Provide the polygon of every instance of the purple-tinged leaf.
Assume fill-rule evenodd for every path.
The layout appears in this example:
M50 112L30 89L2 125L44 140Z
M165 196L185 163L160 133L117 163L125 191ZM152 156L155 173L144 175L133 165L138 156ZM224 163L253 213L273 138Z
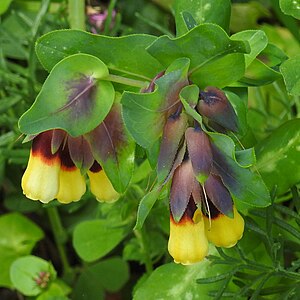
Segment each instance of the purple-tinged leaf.
M177 223L181 219L186 209L193 189L194 177L193 171L191 163L189 159L183 161L181 165L176 169L173 176L171 188L170 193L170 208L174 219Z
M211 171L212 165L212 154L209 137L206 133L199 128L188 128L185 133L185 134L189 156L190 157L194 173L198 181L203 184L205 182Z
M188 84L188 77L189 60L184 58L174 61L166 71L165 75L156 80L156 89L151 93L142 93L124 92L122 98L124 120L129 131L138 144L147 149L151 148L154 143L158 140L162 133L165 124L168 117L177 111L178 108L181 104L179 98L179 94L182 88Z
M94 129L105 117L108 113L113 103L115 95L114 89L112 83L101 79L108 76L108 70L105 64L97 58L90 55L82 54L77 54L68 57L59 62L52 70L44 84L32 107L20 118L19 123L20 130L24 133L29 134L35 134L52 129L62 129L75 138Z
M174 162L179 145L185 130L187 126L187 116L183 113L179 115L176 114L169 117L164 127L160 148L158 159L157 170L158 178L158 182L162 181L166 178L170 171Z
M124 192L131 178L134 165L134 154L135 144L131 137L128 134L125 128L121 114L121 104L116 103L101 124L92 131L85 135L91 146L92 152L96 160L100 163L108 177L111 181L116 191L120 193Z
M82 136L75 138L74 138L70 136L68 138L68 146L71 158L77 168L79 168L83 174L92 167L92 166L94 162L94 158L89 144L86 139Z
M52 132L51 149L52 154L56 153L63 143L64 141L65 143L65 137L66 139L67 134L66 132L60 129L54 129Z
M226 96L223 91L214 87L207 87L206 91L200 92L200 100L197 106L199 113L212 121L224 127L225 128L235 132L238 130L238 120L234 110Z
M223 183L229 191L233 199L238 210L243 209L247 209L250 207L264 207L268 206L271 202L269 192L264 183L260 175L253 173L248 169L243 167L236 162L233 158L226 154L219 148L212 143L213 159L213 172L219 175Z
M144 93L149 93L154 92L155 88L156 80L161 77L165 74L165 71L163 71L159 73L153 78L148 86L148 87L142 89L141 92Z
M202 206L204 201L204 196L203 192L202 187L199 182L195 179L193 183L192 196L195 203L198 207L200 210Z
M224 185L221 180L220 177L213 174L210 174L210 175L207 179L204 185L207 195L210 200L219 211L223 214L229 217L233 217L233 202L231 196L229 192Z
M165 184L172 178L174 173L177 168L178 167L182 164L186 151L186 145L185 140L182 146L179 150L177 154L171 170L170 171L166 179L165 179L163 184Z

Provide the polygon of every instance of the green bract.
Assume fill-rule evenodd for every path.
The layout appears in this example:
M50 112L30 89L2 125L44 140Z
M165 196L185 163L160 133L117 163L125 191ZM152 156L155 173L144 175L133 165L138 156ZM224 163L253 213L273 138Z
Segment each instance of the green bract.
M202 88L208 85L223 87L239 79L243 76L245 68L244 53L248 53L250 49L247 41L238 41L230 39L224 30L220 27L214 24L201 24L178 38L172 39L167 36L160 37L147 48L148 52L167 68L176 58L182 57L186 57L190 59L190 68L189 73L191 80Z
M75 54L63 60L56 65L50 73L34 103L30 109L19 119L19 126L21 131L26 134L37 134L46 130L58 128L64 130L74 137L79 136L90 131L103 121L110 109L113 103L115 95L113 85L109 82L104 80L109 74L106 65L100 60L93 56L85 54Z

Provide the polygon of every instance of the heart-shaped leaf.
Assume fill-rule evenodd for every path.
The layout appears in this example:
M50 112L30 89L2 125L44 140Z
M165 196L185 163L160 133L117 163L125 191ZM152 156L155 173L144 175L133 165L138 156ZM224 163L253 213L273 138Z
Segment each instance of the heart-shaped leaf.
M74 137L81 135L90 131L96 127L107 115L113 103L115 94L113 86L109 81L100 80L108 76L108 70L105 64L97 58L86 54L76 54L65 59L58 63L53 69L44 84L32 107L20 117L19 124L20 130L26 134L36 134L51 129L59 128L64 130Z
M10 277L13 284L15 288L23 294L27 296L36 296L42 293L45 288L56 278L56 272L53 267L52 264L45 260L35 256L29 255L17 259L13 263L10 269Z
M124 228L120 226L112 227L107 220L88 220L80 223L75 227L73 235L73 245L75 250L80 257L87 262L91 262L96 260L106 255L110 251L118 245L124 237L125 233Z

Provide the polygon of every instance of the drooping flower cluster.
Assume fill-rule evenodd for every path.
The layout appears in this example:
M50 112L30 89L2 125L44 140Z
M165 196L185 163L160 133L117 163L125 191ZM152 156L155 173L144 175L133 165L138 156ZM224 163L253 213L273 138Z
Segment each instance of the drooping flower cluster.
M33 200L39 200L45 204L54 199L62 203L68 203L80 200L86 190L86 182L84 174L87 173L90 181L90 187L91 191L99 201L113 202L119 198L119 194L115 191L112 185L101 166L93 156L90 144L84 136L73 138L64 131L59 129L54 129L43 132L34 137L33 140L28 165L22 179L22 185L23 193L29 198Z
M170 218L170 236L168 246L169 253L173 257L175 262L183 264L191 264L202 260L208 254L208 241L219 247L233 247L242 236L244 228L244 220L234 206L230 194L222 182L219 176L211 173L203 185L198 182L193 172L192 162L190 158L186 158L177 168L174 173L172 182L170 198L170 207L171 211ZM227 210L227 215L222 212Z
M231 195L222 180L223 173L218 171L220 166L225 169L229 166L224 163L223 154L212 142L209 136L195 120L194 127L190 127L184 112L180 113L177 112L169 117L164 128L163 137L160 151L158 168L162 170L162 158L166 158L166 153L172 156L169 149L176 148L177 152L173 151L172 168L169 175L172 179L170 194L170 236L168 246L169 252L176 263L189 264L201 261L208 254L208 241L219 247L233 247L242 236L244 229L244 221L234 205ZM210 86L205 92L201 92L197 110L202 116L207 118L206 123L208 127L221 129L221 131L231 130L236 132L238 124L234 110L223 92ZM181 132L183 137L178 139ZM232 171L228 168L227 173Z

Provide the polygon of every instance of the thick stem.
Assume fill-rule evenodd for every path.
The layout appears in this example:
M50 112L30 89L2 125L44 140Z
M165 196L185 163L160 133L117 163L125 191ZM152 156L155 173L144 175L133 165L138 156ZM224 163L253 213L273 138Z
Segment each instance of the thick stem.
M85 30L85 1L83 0L69 0L68 4L69 12L69 20L70 28L73 29Z
M47 211L51 226L55 241L60 257L63 268L63 274L65 275L69 273L70 273L71 268L68 261L67 256L64 245L67 239L67 235L62 225L60 217L58 212L57 207L49 207L48 206Z

